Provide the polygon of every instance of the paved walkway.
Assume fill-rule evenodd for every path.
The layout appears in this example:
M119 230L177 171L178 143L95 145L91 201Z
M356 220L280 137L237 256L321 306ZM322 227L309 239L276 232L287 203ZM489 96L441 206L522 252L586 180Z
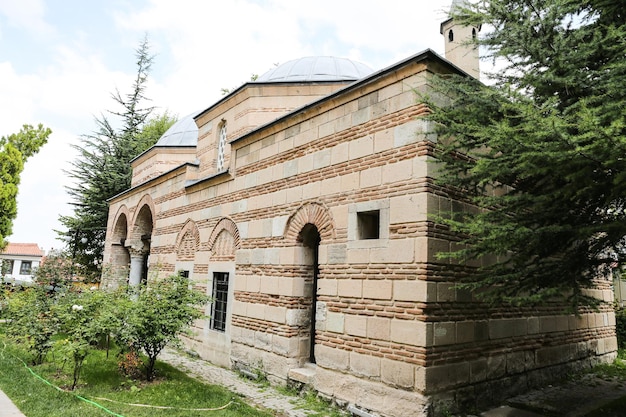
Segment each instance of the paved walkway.
M506 402L510 406L532 410L543 416L576 417L581 417L592 411L600 408L619 398L626 396L626 382L617 378L609 377L603 377L593 374L587 374L571 380L537 389L510 399ZM615 415L626 416L626 410Z
M20 412L20 411L8 397L0 389L0 417L24 417L24 414Z
M233 371L218 367L198 358L194 358L170 349L165 349L159 356L160 361L166 362L189 375L209 383L220 385L244 397L249 404L258 407L273 410L279 417L307 417L310 413L298 406L299 398L281 393L271 386L261 385L245 379Z

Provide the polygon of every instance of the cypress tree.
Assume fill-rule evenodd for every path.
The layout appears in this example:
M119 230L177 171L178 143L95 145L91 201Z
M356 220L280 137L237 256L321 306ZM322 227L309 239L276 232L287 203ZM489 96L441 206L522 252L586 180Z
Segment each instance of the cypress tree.
M439 152L442 168L440 182L455 196L466 199L478 208L470 213L453 213L442 221L459 235L464 248L451 254L463 260L478 259L497 254L497 261L486 263L468 278L462 286L481 290L482 297L490 302L536 303L565 294L574 308L591 301L584 293L597 279L626 260L626 67L626 10L621 2L602 0L489 0L456 10L455 18L467 24L485 26L485 34L476 41L494 63L502 67L486 84L463 76L434 77L433 84L436 93L426 99L432 110L430 118L437 126Z

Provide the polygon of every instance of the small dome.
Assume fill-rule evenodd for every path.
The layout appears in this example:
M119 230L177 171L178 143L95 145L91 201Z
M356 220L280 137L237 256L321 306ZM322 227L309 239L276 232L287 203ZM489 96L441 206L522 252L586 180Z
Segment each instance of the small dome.
M157 147L172 147L195 146L197 145L198 137L198 128L193 117L200 113L195 112L180 119L176 122L165 132L154 146Z
M256 82L304 82L327 81L354 81L362 78L372 73L372 69L361 63L344 58L340 58L327 56L320 56L316 57L306 57L289 61L270 70L257 78Z

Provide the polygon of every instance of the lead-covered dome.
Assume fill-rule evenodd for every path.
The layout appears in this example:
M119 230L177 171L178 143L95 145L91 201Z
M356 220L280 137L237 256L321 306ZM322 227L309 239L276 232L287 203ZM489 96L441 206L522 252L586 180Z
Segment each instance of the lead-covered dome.
M198 138L198 128L193 117L197 116L198 112L195 112L180 119L171 126L161 137L154 146L157 147L175 147L196 146Z
M270 70L257 78L256 82L303 82L326 81L354 81L362 78L372 73L374 71L364 64L349 59L326 56L314 56L301 58L289 61Z

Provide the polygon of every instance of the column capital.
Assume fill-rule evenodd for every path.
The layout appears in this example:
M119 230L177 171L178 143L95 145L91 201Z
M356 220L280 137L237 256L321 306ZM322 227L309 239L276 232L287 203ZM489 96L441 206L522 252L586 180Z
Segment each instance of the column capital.
M126 247L129 251L131 257L142 257L149 252L149 246L144 243L141 239L130 239L125 242Z

